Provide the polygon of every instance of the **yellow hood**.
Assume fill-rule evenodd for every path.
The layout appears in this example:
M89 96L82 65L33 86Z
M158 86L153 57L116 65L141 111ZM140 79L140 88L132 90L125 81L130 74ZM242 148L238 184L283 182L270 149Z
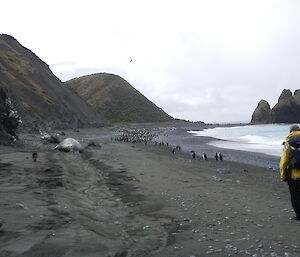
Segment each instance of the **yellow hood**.
M280 177L282 181L287 181L288 177L292 179L300 179L300 170L299 170L295 168L289 169L290 162L291 158L290 146L287 142L291 139L291 137L296 135L300 135L300 131L292 131L286 138L284 144L285 142L285 146L280 160Z
M293 131L289 133L285 140L285 143L289 141L290 140L292 136L299 135L300 135L300 131Z

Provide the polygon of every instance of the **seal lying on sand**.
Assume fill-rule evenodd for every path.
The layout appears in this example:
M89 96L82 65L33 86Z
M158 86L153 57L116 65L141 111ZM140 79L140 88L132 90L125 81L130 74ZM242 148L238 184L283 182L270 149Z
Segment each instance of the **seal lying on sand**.
M80 143L76 140L72 138L67 138L63 140L53 149L56 149L61 151L70 152L77 152L77 151L81 153L82 151L83 153L83 148Z

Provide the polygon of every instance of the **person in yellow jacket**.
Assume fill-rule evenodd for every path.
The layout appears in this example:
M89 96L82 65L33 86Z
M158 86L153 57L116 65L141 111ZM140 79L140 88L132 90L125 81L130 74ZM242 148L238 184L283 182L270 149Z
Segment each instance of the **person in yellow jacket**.
M298 125L292 125L290 128L290 132L286 139L284 143L285 144L280 161L280 179L285 182L287 182L289 187L292 205L296 215L294 218L296 220L300 220L300 160L299 158L299 163L296 162L298 157L295 158L295 151L299 151L293 147L292 141L294 136L299 136L299 140L300 138L300 129ZM299 156L300 157L300 152L298 152ZM299 142L300 145L300 140Z

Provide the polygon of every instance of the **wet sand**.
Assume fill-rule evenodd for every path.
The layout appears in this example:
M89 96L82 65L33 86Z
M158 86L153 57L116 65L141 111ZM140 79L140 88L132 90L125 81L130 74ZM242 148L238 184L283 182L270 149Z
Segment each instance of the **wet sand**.
M0 229L0 256L53 257L79 257L102 256L106 257L145 256L163 257L220 256L300 256L300 223L289 218L294 216L290 203L287 185L279 181L278 173L262 167L228 161L218 162L211 158L206 162L197 157L194 161L189 153L177 152L173 155L170 147L138 143L134 144L111 141L112 131L103 131L93 135L93 139L103 146L89 148L82 154L66 153L52 150L52 145L34 144L38 137L27 139L31 146L9 147L0 147L0 215L3 225ZM82 132L71 135L75 138L91 138L90 132ZM38 151L38 162L33 162L31 156L34 150Z
M193 150L196 154L200 156L205 153L212 158L216 152L222 152L225 159L231 161L244 163L271 169L278 170L279 157L268 155L268 153L264 154L253 152L246 151L242 151L230 149L220 148L207 144L211 141L221 140L215 138L207 137L195 136L191 134L187 133L187 130L198 130L197 128L189 127L182 127L175 130L166 130L159 136L158 140L160 141L169 142L170 144L177 145L177 144L182 146L183 150L189 152Z

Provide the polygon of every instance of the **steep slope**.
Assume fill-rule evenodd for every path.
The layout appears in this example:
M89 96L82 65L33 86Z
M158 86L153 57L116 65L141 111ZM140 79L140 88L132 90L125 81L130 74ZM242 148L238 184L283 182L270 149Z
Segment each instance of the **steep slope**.
M105 122L103 118L93 110L74 92L67 87L52 73L47 64L37 57L34 53L22 46L19 42L9 35L1 34L0 37L0 86L6 89L23 122L21 127L24 129L38 129L42 128L53 129L57 129L81 127L87 127L93 125L99 126Z
M104 73L98 73L73 79L66 82L66 85L77 91L78 95L94 108L98 112L103 116L113 122L151 122L170 121L174 119L167 114L160 108L159 108L134 88L126 81L122 78L116 75Z

